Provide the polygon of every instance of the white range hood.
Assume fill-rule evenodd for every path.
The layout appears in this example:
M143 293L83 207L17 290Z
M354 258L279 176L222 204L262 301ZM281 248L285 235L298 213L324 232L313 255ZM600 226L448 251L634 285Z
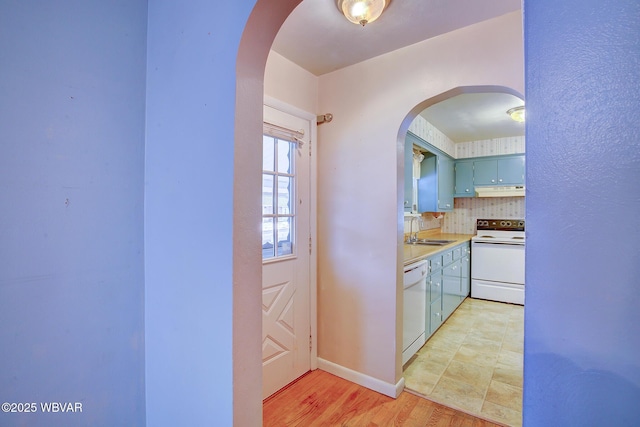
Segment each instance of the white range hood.
M476 186L475 191L476 197L525 197L525 187L521 185L517 186Z

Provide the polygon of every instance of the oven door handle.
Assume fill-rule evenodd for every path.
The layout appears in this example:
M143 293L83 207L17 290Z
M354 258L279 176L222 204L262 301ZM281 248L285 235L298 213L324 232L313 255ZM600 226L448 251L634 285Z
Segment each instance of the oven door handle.
M524 248L525 244L524 243L520 243L500 242L490 242L478 241L474 241L473 240L472 245L499 245L518 246L523 246Z

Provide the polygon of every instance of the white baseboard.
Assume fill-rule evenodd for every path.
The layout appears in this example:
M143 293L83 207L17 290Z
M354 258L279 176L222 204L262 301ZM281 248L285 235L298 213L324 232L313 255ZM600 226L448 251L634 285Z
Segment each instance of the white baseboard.
M403 390L405 381L403 377L395 384L386 382L336 364L318 357L317 360L318 364L318 368L325 371L342 378L362 386L393 398L397 398Z

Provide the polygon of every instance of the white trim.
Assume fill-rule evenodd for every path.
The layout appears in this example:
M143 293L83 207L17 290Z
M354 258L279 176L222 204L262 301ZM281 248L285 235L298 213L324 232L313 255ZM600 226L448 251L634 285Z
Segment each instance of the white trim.
M405 383L404 377L401 377L399 381L395 384L389 383L383 381L339 365L321 358L318 358L318 368L325 371L342 378L362 386L393 398L397 398L404 389Z
M310 160L309 183L310 181L310 214L309 223L310 225L309 234L311 238L311 256L309 262L310 302L310 325L311 343L312 347L310 355L310 369L314 370L318 368L317 333L318 329L317 320L318 315L317 312L317 157L315 154L315 146L317 138L317 117L315 113L311 113L272 97L264 95L263 104L281 111L301 118L309 121L310 132L308 136L309 149L312 154Z

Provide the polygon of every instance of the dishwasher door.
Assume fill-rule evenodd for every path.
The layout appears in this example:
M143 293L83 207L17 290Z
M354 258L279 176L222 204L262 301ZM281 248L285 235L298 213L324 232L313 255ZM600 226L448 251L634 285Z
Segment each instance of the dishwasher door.
M426 293L427 289L426 284L426 278L428 274L428 261L420 261L409 265L404 268L404 285L403 298L404 302L403 311L403 354L402 361L403 365L419 350L425 342L426 310Z

